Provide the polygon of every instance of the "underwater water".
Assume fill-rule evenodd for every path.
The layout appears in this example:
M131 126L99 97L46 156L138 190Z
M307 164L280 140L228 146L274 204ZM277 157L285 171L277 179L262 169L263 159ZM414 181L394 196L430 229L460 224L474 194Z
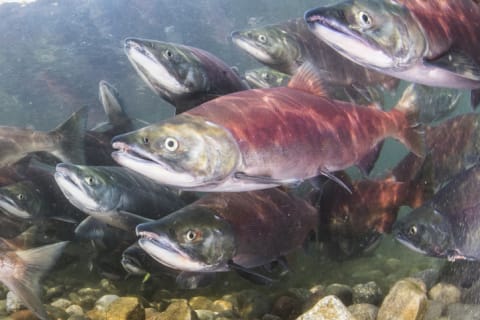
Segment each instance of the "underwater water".
M317 68L316 72L299 68L303 60L315 60L314 53L294 58L296 71L305 72L300 91L318 95L315 78L309 84L305 79L315 74L322 79L321 95L344 101L333 107L342 109L344 104L384 113L375 120L367 112L342 111L354 125L340 127L334 115L330 118L337 143L317 147L331 160L317 172L322 178L309 183L311 176L275 178L274 174L320 161L300 147L284 153L293 159L279 170L275 151L289 149L281 141L295 141L308 121L296 125L292 135L264 128L266 133L254 132L267 122L260 113L237 120L198 111L175 115L175 111L209 101L220 101L221 97L237 90L223 92L207 86L210 92L194 95L193 102L165 96L160 85L148 85L128 53L126 39L148 39L204 49L222 60L246 90L244 71L264 66L232 40L233 32L253 29L297 19L302 22L305 11L335 1L233 0L174 1L170 0L48 0L26 1L0 1L0 239L0 319L293 319L297 319L325 297L334 295L341 304L331 303L308 319L480 319L480 294L478 204L474 202L478 181L455 182L459 174L477 166L480 150L475 139L479 130L476 112L470 107L470 89L415 89L420 119L412 124L410 115L393 121L382 115L394 109L410 82L386 79L340 82L343 66ZM200 115L216 127L215 120L234 126L245 125L245 138L234 145L243 145L249 138L274 154L271 159L259 161L273 170L250 177L245 167L232 180L246 178L246 184L281 188L263 192L227 184L216 190L218 177L204 189L158 182L163 176L110 157L110 152L128 153L135 141L155 147L156 132L125 135L140 128L163 121L179 121ZM447 234L465 242L440 253L436 250L448 241L436 236L444 231L436 219L428 217L425 226L435 229L426 249L398 242L395 221L407 218L414 208L437 205L436 210L446 207L465 216ZM212 154L227 154L216 168L233 161L234 156L216 145L202 154L197 148L211 132L206 129L194 135L194 143L180 139L160 147L196 151L177 167L187 167L193 158L207 161ZM188 242L185 252L170 259L171 246L151 257L144 251L167 239L156 239L156 229L172 237L167 240ZM120 97L120 113L112 101L99 99L99 83L103 80L114 86ZM426 150L419 158L409 151L416 149L406 132L413 127L427 142ZM98 197L114 198L121 192L118 208L94 207ZM186 211L208 215L201 210L218 210L213 220L198 221ZM275 93L262 100L243 96L237 104L269 104ZM206 80L187 69L187 89ZM131 261L122 260L122 252L141 239ZM153 67L164 80L183 73ZM252 198L219 194L210 191L252 192ZM179 210L180 214L159 227L151 223ZM358 161L373 153L374 166L365 170ZM83 166L119 167L100 175ZM93 196L87 189L99 181L108 185ZM226 229L207 229L221 220L230 223ZM342 167L336 163L352 154L358 156ZM213 256L223 261L217 264L199 260ZM141 269L137 274L124 268L126 263ZM291 104L307 101L294 93ZM360 148L345 141L366 140ZM137 150L143 162L154 157ZM378 155L371 151L386 137ZM468 115L464 122L448 123L462 115ZM376 126L387 132L371 137ZM205 237L207 247L200 247L198 237ZM100 211L113 215L106 218L95 216ZM175 83L168 89L180 91L181 84ZM186 184L203 174L199 169ZM413 158L403 166L397 164L408 157ZM219 83L227 82L225 69ZM179 134L193 130L186 125ZM170 130L164 141L176 135ZM310 109L295 115L313 114ZM112 148L111 139L122 146ZM137 51L145 54L149 45Z

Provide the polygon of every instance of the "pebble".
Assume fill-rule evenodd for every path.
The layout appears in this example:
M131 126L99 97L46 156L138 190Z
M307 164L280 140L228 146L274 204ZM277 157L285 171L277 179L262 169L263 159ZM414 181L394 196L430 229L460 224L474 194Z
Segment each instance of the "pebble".
M105 320L145 320L145 312L143 307L140 302L139 298L135 297L120 297L112 302L107 308L106 311L107 316Z
M45 301L49 301L54 298L59 297L63 295L65 291L65 287L62 285L58 285L60 286L55 286L47 289L45 293Z
M233 303L229 301L220 299L218 300L216 300L211 303L209 308L203 308L205 309L209 309L215 312L233 311Z
M383 299L383 295L382 291L378 285L373 281L363 284L359 284L355 285L352 289L353 295L353 300L352 298L354 304L366 304L379 305Z
M341 300L343 304L347 306L352 304L353 300L353 293L352 288L346 285L342 284L335 283L330 285L325 288L325 295L333 295L337 297Z
M215 320L217 315L217 313L210 310L197 309L199 310L195 310L196 315L199 320Z
M204 296L194 296L196 297L192 297L188 302L188 303L192 309L196 310L199 309L211 310L212 308L213 301L210 299Z
M381 305L378 313L377 320L418 320L422 319L426 311L427 301L425 284L421 280L414 278L405 278L395 283Z
M187 300L183 299L174 299L170 304L164 312L162 312L158 315L158 319L165 320L194 320L198 319L195 312L189 307Z
M116 286L109 280L104 278L100 282L100 288L104 290L105 292L112 293L116 293L118 290Z
M65 309L69 307L73 303L70 300L62 298L60 298L49 304L51 305L58 308Z
M349 312L350 312L355 319L356 320L375 320L377 317L378 311L378 307L374 305L365 303L361 303L359 304L354 304L348 307Z
M78 305L70 305L69 307L65 309L65 312L72 316L72 315L76 315L83 316L84 314L84 312L82 308Z
M451 284L440 282L431 288L428 293L428 297L433 300L439 301L446 305L460 302L461 292L459 288Z
M354 318L342 302L336 297L332 295L324 297L320 300L310 309L306 312L299 316L296 320L354 320Z
M110 294L109 294L101 297L101 298L97 300L95 304L95 308L99 310L106 310L109 305L114 301L119 298L119 296Z

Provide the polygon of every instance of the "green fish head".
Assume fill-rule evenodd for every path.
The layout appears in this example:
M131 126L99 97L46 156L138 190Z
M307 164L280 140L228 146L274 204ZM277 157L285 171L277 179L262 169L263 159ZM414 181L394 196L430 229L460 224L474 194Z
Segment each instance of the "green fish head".
M423 206L412 211L412 212L395 223L393 230L393 234L398 241L413 250L428 256L448 258L449 253L454 251L455 245L450 223L446 217L430 206Z
M295 64L299 57L301 57L302 53L297 41L285 31L273 25L242 31L238 31L232 32L231 36L234 44L241 48L260 62L270 66L277 65L284 65Z
M290 75L280 72L276 71L267 67L263 67L261 68L253 69L245 71L245 78L251 87L256 88L269 88L281 86L285 86L290 79Z
M144 81L150 86L152 90L171 100L176 96L195 93L201 91L205 91L208 85L208 79L199 59L189 47L177 44L166 42L151 40L129 38L125 40L125 51L130 61Z
M113 148L120 150L111 155L119 164L138 172L160 183L186 189L202 186L219 184L232 174L240 158L240 152L236 143L228 130L197 116L182 114L171 119L125 134L113 138Z
M44 207L43 203L46 201L41 191L35 184L30 181L23 181L0 188L0 211L9 216L16 219L27 219L38 218L42 213Z
M115 186L115 182L114 178L98 170L94 167L61 163L56 166L55 179L62 192L71 203L80 210L91 213L107 212L117 208L121 200L121 192Z
M350 0L331 5L310 10L305 13L305 18L313 33L347 58L366 67L373 68L379 70L402 71L420 60L426 50L426 41L423 31L416 19L412 16L407 8L395 1L387 0Z
M235 253L235 241L232 227L229 223L219 216L212 209L200 206L190 205L162 219L156 221L137 225L136 234L140 237L139 243L142 248L157 261L173 269L195 272L205 272L226 271L228 262L232 259Z

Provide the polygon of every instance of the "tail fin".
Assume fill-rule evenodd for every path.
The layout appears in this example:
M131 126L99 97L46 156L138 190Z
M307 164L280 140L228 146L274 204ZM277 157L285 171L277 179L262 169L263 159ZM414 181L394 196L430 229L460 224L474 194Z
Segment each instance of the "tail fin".
M415 84L410 84L404 91L402 96L393 110L402 113L405 117L407 121L407 124L396 137L419 157L424 157L426 150L423 127L419 121L419 105L418 101L419 97Z
M87 115L88 111L87 107L82 107L81 109L71 115L71 117L62 124L52 131L49 134L58 138L59 144L56 150L52 153L63 161L69 163L82 164L85 162L84 149L84 143L87 120Z
M17 268L24 272L20 274L15 274L5 280L5 284L14 294L18 296L29 309L37 316L41 319L49 319L47 314L39 297L39 280L51 267L57 259L68 242L65 241L32 249L14 252L22 264L22 268Z

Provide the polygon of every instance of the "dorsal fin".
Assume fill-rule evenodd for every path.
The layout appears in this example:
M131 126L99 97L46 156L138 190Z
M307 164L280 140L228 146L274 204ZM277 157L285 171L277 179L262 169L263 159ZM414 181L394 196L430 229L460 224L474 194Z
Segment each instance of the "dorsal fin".
M304 62L300 67L294 75L288 84L288 87L300 90L319 96L327 96L326 90L324 88L320 74L318 70L309 62Z

